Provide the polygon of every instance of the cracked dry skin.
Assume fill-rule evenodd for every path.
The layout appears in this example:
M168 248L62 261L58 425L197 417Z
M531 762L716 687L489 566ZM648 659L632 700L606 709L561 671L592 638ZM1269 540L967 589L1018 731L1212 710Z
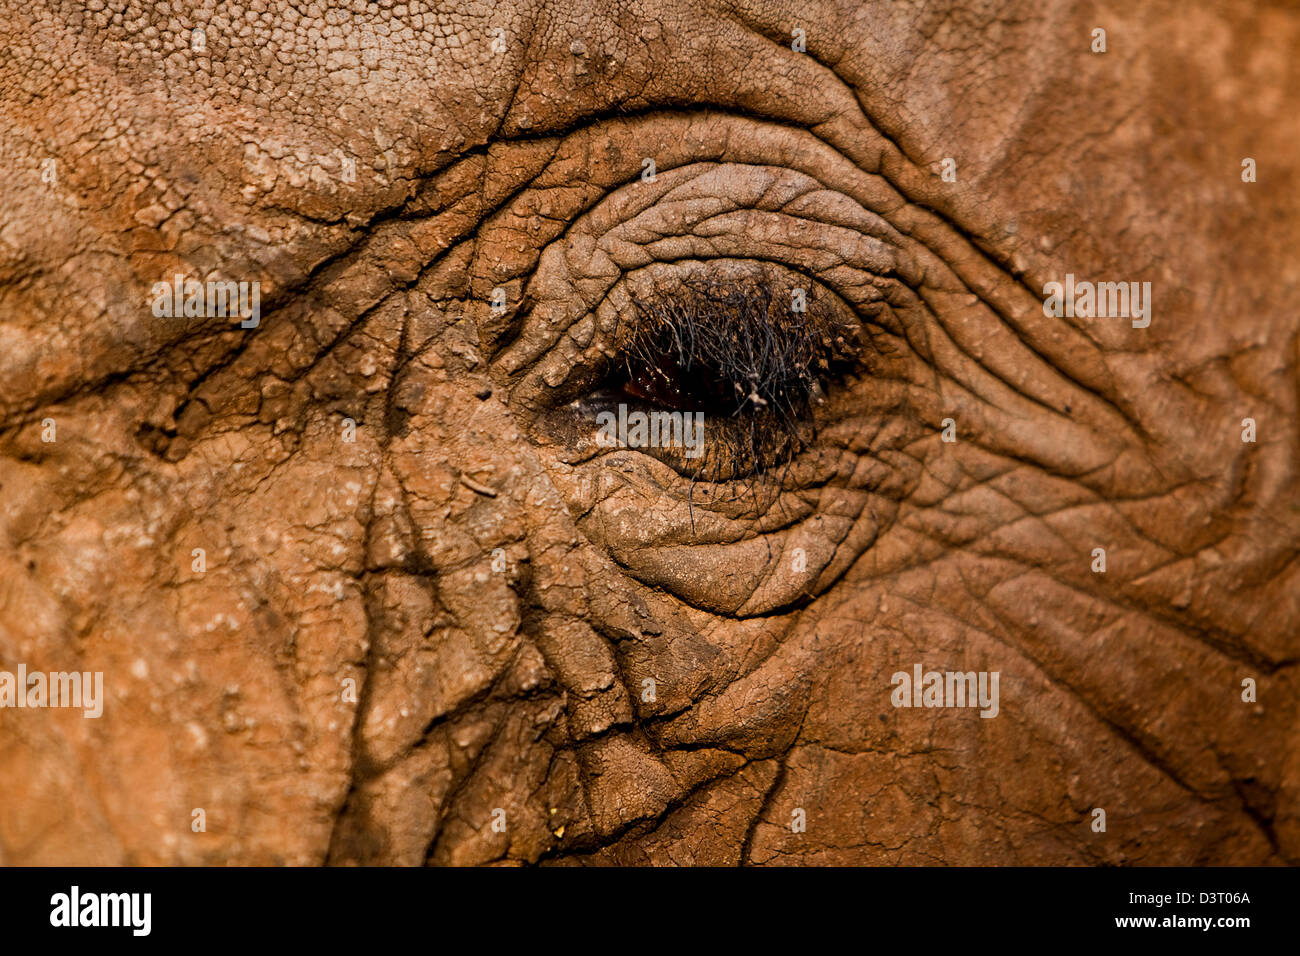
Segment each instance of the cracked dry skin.
M659 864L1300 863L1300 499L1297 495L1300 10L1272 4L872 3L526 3L3 1L0 19L0 670L104 672L105 711L0 709L0 860L9 864ZM828 384L808 446L759 483L694 481L659 455L596 447L571 412L617 350L619 323L664 282L758 277L797 286L862 330L858 369ZM152 315L151 286L179 274L261 283L261 323ZM1081 279L1152 282L1152 322L1044 316L1042 286L1069 273ZM1000 673L1000 711L891 706L892 674L927 669ZM1090 52L1094 27L1107 28L1107 53ZM1257 160L1258 183L1242 182L1242 157Z

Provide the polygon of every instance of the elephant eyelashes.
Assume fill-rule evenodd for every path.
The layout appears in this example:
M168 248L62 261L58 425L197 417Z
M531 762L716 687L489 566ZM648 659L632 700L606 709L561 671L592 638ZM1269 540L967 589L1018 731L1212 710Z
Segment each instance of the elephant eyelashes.
M748 476L789 461L810 437L813 410L828 384L854 356L853 332L805 291L764 281L697 281L654 290L631 299L633 316L617 342L617 357L599 392L605 403L626 405L625 414L676 413L703 426L699 452L674 463L690 477L708 481L724 481Z
M700 411L710 416L731 416L770 408L784 419L799 418L807 409L819 376L827 374L834 345L829 327L819 310L792 312L793 291L783 296L770 284L716 283L686 285L674 293L660 291L649 301L633 298L637 321L622 346L624 387L629 394L675 410Z

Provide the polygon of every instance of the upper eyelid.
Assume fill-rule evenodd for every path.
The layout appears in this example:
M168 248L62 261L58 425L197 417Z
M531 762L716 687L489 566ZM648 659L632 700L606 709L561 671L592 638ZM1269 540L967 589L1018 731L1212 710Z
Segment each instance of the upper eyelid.
M748 209L768 211L842 227L898 247L903 245L904 237L885 217L866 208L848 194L832 187L805 170L759 163L706 163L692 163L666 172L665 176L680 174L687 177L622 221L630 224L645 214L678 206L691 212L707 207L709 200L723 201L732 210ZM738 171L770 174L772 181L765 184L760 194L748 200L736 197L732 191ZM715 194L704 190L714 179L727 180ZM696 221L704 221L727 210L720 210L711 214L698 216Z
M638 187L629 184L590 209L544 251L526 290L532 314L518 338L497 359L496 368L508 378L528 366L562 341L575 322L582 322L627 271L657 261L649 246L672 240L653 237L671 235L672 221L660 220L665 228L646 231L665 211L656 209L656 202L673 191L666 188L632 201L620 194ZM832 223L805 220L813 236L821 233L819 241L804 248L768 246L760 250L763 241L743 230L734 243L755 250L750 257L742 249L725 254L724 258L751 258L762 250L772 254L761 256L769 261L800 260L798 271L812 271L827 264L846 280L845 270L880 278L914 270L903 250L859 229L846 226L853 200L845 196ZM745 171L758 171L768 180L782 177L796 186L789 200L769 202L770 210L739 207L698 217L702 222L722 216L741 217L790 215L781 209L791 201L807 205L810 196L826 197L832 193L799 172L768 167L733 167ZM858 290L879 297L869 282L863 281L834 291L851 301ZM871 222L876 233L892 229L858 206L856 227ZM682 175L698 180L699 172L688 168ZM630 208L638 210L630 220L620 213ZM773 196L770 188L764 188L758 198ZM651 240L644 244L633 241L640 238ZM822 256L823 263L811 261Z
M599 248L626 239L638 245L638 232L650 240L653 235L672 235L672 229L685 226L692 230L709 221L746 212L788 216L794 220L845 231L877 254L876 270L883 270L883 262L890 257L903 260L892 265L911 273L905 254L906 238L883 217L865 207L848 194L828 186L802 170L757 163L727 163L707 162L689 164L658 174L673 181L661 190L641 189L654 184L630 184L616 191L570 226L569 238L592 237Z
M582 221L598 219L613 201L627 201L635 189L643 208L682 184L671 180L684 167L742 166L797 173L846 198L836 204L819 195L823 223L848 227L903 247L897 240L938 217L913 205L879 166L893 147L872 128L863 126L848 152L825 136L785 123L709 107L700 110L648 113L635 117L603 119L576 127L555 139L528 144L500 143L493 151L526 150L515 165L535 169L512 187L502 183L494 188L501 204L474 229L474 249L493 249L500 243L524 253L519 237L542 232L548 252L485 259L470 266L474 303L484 302L495 285L511 287L511 320L502 333L499 322L488 333L501 373L508 377L537 355L511 357L510 351L527 351L538 330L522 330L513 315L525 299L519 291L532 284L551 249L584 239L580 234ZM660 182L640 183L643 157L654 157ZM801 205L814 201L807 193L785 211L797 215L808 215ZM910 278L919 273L903 260L899 271ZM894 219L906 206L911 210L901 222ZM580 282L570 286L579 296L585 293ZM843 217L844 210L853 210L853 222ZM877 220L874 229L866 225L868 216Z

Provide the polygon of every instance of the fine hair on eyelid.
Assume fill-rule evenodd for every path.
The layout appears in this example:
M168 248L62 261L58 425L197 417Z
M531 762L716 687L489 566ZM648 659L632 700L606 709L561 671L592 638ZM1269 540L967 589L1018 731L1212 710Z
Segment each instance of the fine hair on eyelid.
M691 477L702 480L725 480L746 475L756 478L771 469L787 465L811 438L812 406L820 396L823 382L834 376L836 367L852 357L858 346L853 330L811 292L762 277L737 280L698 278L669 283L661 282L631 299L633 318L618 335L618 348L629 383L649 378L672 390L668 404L705 413L713 427L706 428L708 452ZM647 395L652 403L664 393Z

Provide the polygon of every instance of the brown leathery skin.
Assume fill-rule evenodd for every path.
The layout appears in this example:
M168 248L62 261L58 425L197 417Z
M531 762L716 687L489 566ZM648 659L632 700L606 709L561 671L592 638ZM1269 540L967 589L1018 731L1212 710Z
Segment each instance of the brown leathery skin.
M0 862L8 864L349 864L1300 863L1300 319L1299 13L1282 5L1147 3L1120 11L1087 3L520 3L0 1L0 670L103 672L105 711L0 708ZM863 324L863 367L828 386L813 442L752 500L697 481L634 449L600 450L555 423L617 349L619 324L648 289L692 275L754 275L754 264ZM260 283L261 324L153 315L150 289L178 274ZM1152 283L1152 322L1044 315L1042 289L1064 277ZM891 675L923 669L1000 673L1000 711L893 707Z

